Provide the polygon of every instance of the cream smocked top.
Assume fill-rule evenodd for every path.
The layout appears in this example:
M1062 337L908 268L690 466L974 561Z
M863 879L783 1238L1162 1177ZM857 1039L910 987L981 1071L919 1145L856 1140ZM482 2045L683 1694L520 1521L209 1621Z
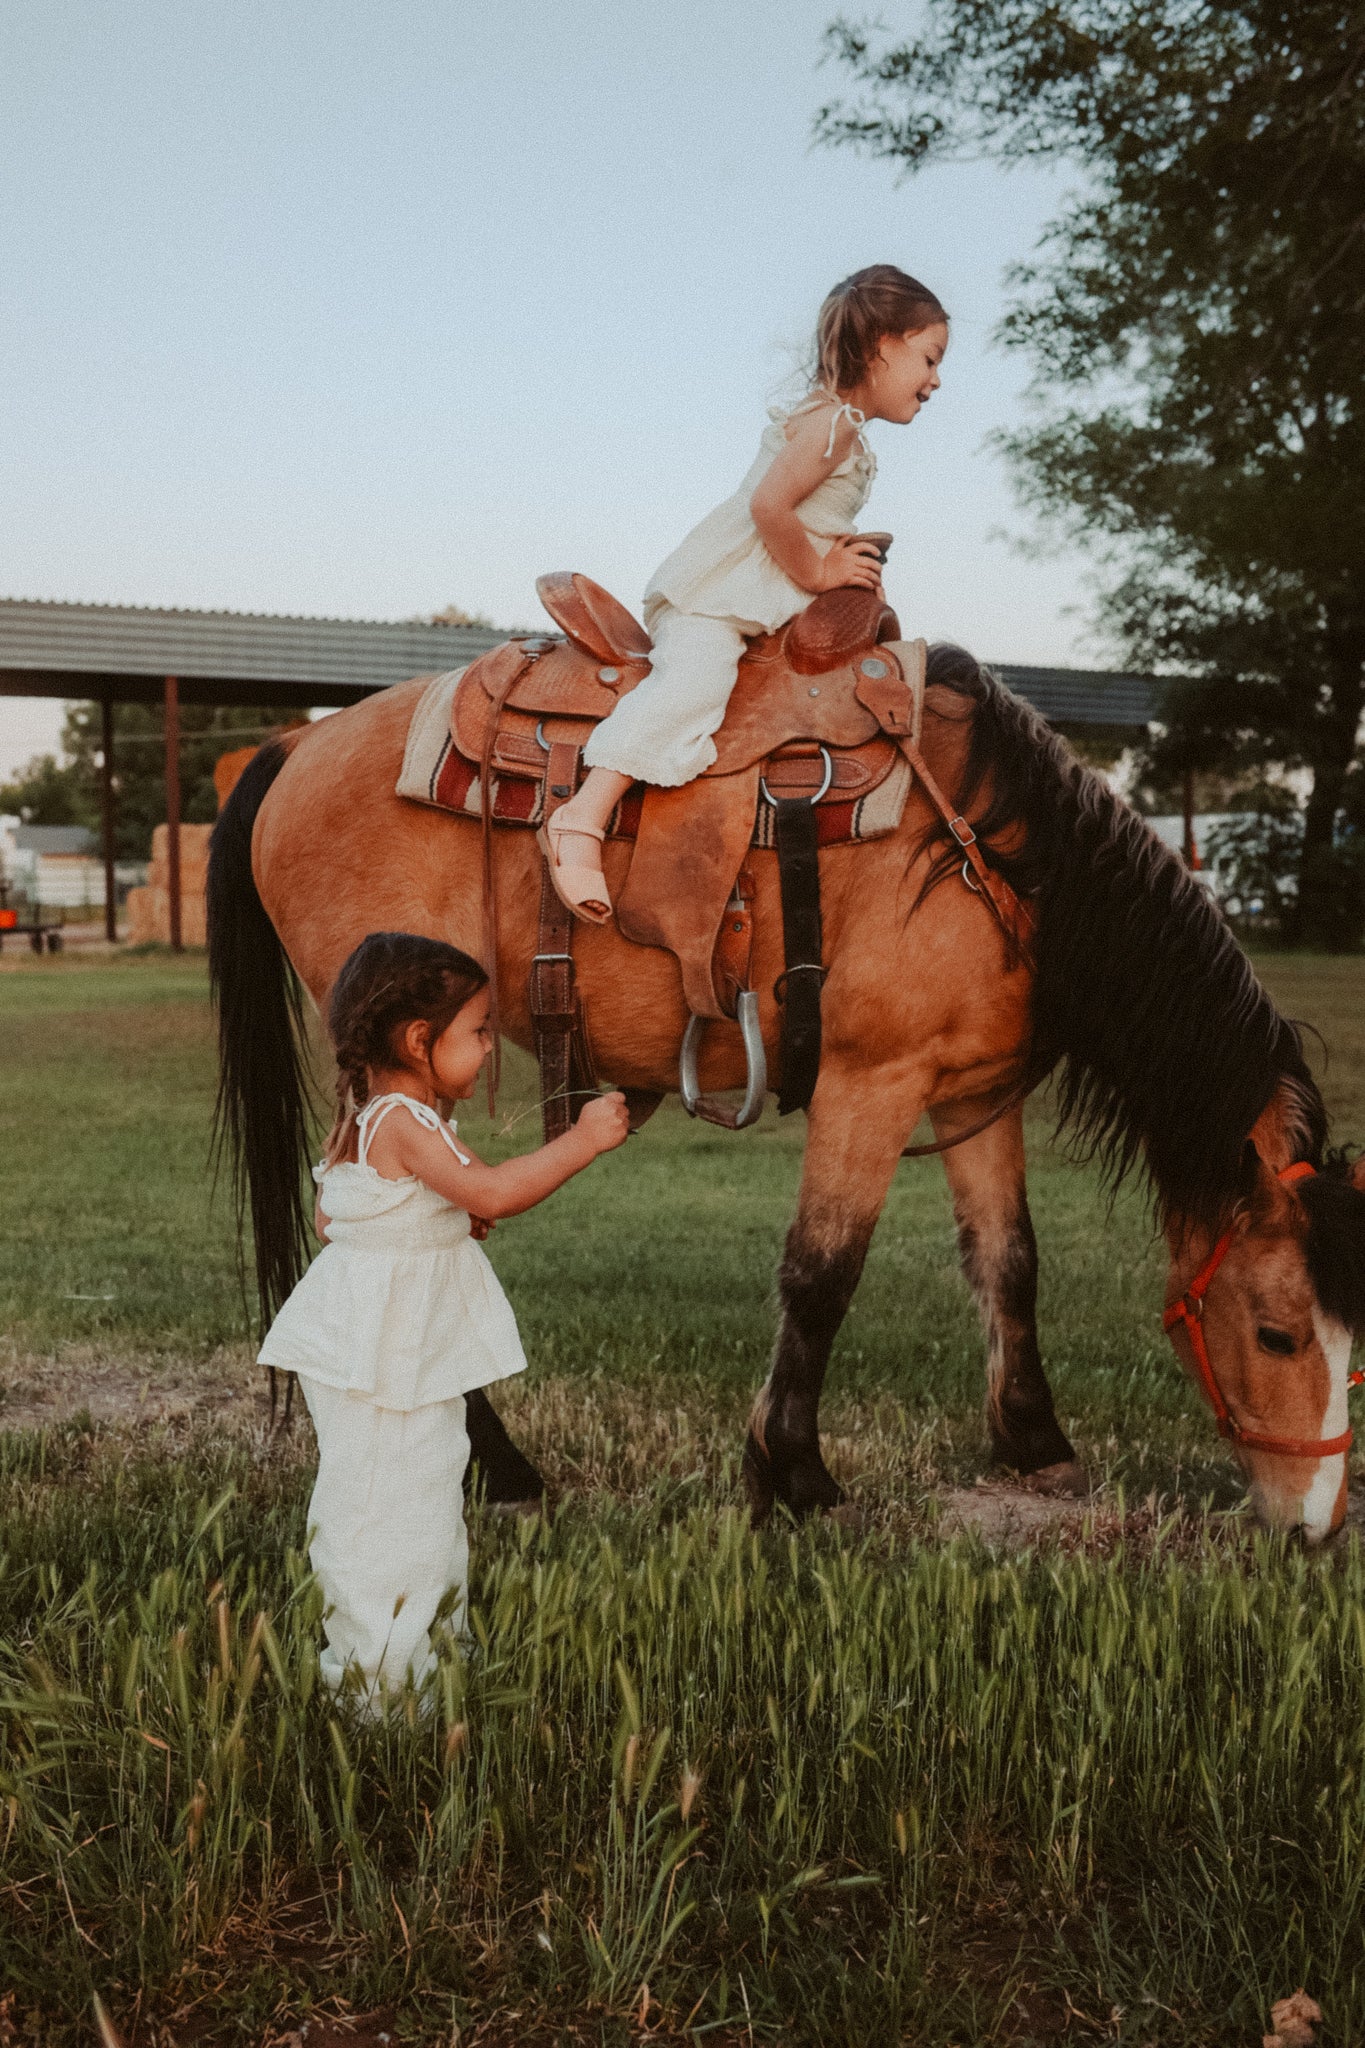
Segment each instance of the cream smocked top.
M808 603L811 595L788 579L769 552L753 522L749 504L760 481L788 443L787 424L800 415L832 403L826 454L832 455L839 422L846 418L856 434L848 455L795 510L818 552L824 553L835 535L853 530L853 522L868 498L877 464L866 439L866 415L822 386L794 408L771 407L757 455L736 492L703 519L656 571L647 588L644 603L646 625L663 602L689 613L734 618L751 628L774 631Z
M451 1398L524 1369L525 1359L510 1308L482 1248L471 1236L470 1214L412 1176L389 1180L367 1161L374 1130L385 1115L400 1105L427 1129L437 1131L463 1166L471 1163L450 1126L431 1107L398 1092L368 1102L358 1116L358 1159L313 1169L328 1222L325 1246L300 1280L269 1330L258 1357L267 1365L294 1370L389 1408L407 1410Z

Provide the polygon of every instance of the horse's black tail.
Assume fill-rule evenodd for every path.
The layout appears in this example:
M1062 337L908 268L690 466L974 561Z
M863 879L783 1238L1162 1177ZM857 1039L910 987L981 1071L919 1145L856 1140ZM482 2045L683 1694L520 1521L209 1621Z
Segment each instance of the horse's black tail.
M268 1324L309 1261L311 1214L304 1201L301 1176L308 1149L309 1076L303 1044L302 996L299 984L262 902L252 872L252 832L261 804L289 755L284 743L271 739L260 748L237 782L212 832L207 877L207 931L211 990L218 1022L219 1082L214 1119L214 1158L230 1158L240 1246L248 1203L252 1222L258 1299L263 1322Z

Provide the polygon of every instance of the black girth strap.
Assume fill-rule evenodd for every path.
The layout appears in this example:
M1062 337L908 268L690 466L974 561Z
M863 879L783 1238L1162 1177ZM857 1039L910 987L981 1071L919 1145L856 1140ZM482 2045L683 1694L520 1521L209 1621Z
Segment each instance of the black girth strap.
M821 1055L822 936L816 806L807 798L779 799L774 807L784 939L784 971L773 992L782 1009L780 1115L807 1108L815 1090Z

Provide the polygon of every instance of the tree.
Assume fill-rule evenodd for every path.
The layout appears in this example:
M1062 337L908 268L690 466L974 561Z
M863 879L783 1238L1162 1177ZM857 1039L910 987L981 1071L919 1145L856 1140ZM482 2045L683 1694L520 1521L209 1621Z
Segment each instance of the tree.
M91 825L96 821L90 812L87 788L70 764L61 765L51 753L34 757L6 783L0 785L0 813L19 816L25 824L46 825Z
M1093 548L1109 574L1097 615L1128 663L1181 671L1155 767L1302 766L1311 776L1295 900L1296 938L1328 943L1341 920L1329 912L1333 849L1354 799L1365 648L1365 4L1346 0L923 0L923 34L902 43L838 21L828 40L861 92L820 110L817 135L917 169L970 156L1071 161L1082 175L1028 262L1014 266L1002 339L1030 361L1038 413L1025 427L998 436L1023 498L1059 531Z
M51 755L37 757L8 784L0 787L0 811L17 812L27 823L85 825L98 832L101 818L100 778L101 716L99 704L81 701L68 704L63 727L61 764ZM166 819L163 706L127 704L114 706L115 857L121 860L147 860L154 826ZM210 707L182 703L180 756L181 814L185 822L212 822L218 809L212 771L222 753L251 744L272 729L299 722L298 708Z

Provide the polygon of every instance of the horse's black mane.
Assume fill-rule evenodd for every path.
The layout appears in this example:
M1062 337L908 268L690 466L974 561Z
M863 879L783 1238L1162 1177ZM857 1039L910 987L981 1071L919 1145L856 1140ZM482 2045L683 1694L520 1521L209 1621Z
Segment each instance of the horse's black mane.
M983 843L1022 820L1027 837L1016 855L988 847L990 863L1037 906L1034 1052L1039 1069L1054 1069L1058 1122L1082 1157L1098 1157L1115 1189L1136 1166L1148 1173L1159 1216L1220 1225L1235 1205L1244 1181L1244 1150L1251 1127L1279 1088L1288 1109L1295 1156L1322 1167L1328 1120L1293 1025L1279 1014L1206 891L1136 813L1075 756L1041 718L961 649L941 645L930 652L928 679L975 700L972 740L958 805L968 811L990 772L990 802L973 823ZM935 859L930 888L958 864L950 845Z

